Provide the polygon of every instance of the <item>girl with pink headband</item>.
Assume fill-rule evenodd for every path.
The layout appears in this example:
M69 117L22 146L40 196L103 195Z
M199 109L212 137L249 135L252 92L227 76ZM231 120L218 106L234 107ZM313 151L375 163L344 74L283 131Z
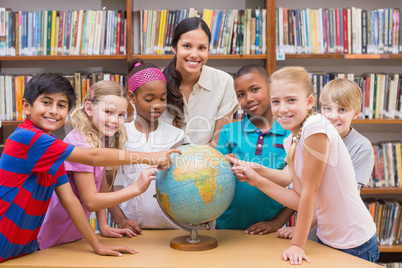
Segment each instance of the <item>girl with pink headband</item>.
M163 122L158 118L164 113L167 103L167 90L165 77L161 71L153 64L149 63L144 63L141 59L137 58L132 60L128 64L128 78L129 84L128 97L134 109L134 120L125 124L127 135L127 140L124 147L128 151L156 152L169 149L183 139L184 135L183 131L169 124ZM142 234L142 229L172 229L178 227L168 220L160 208L154 195L156 195L154 181L152 181L150 187L142 195L122 203L121 207L116 206L110 209L111 214L120 228L129 228L137 234ZM146 165L127 165L120 168L116 176L116 181L123 182L124 187L128 187L136 182Z

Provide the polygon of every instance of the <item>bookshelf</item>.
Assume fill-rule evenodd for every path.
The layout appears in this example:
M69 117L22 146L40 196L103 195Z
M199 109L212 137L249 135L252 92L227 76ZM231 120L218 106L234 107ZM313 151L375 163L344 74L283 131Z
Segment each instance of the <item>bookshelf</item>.
M112 55L74 55L52 56L0 56L0 74L30 74L42 72L60 72L66 74L78 71L92 72L103 71L112 71L118 73L126 73L126 62L133 58L138 57L154 63L161 68L165 67L173 57L173 55L143 55L139 53L138 38L137 30L139 23L138 11L145 9L168 9L177 8L184 9L195 8L200 13L204 8L215 9L240 9L261 7L267 9L267 20L266 24L267 38L267 54L251 55L210 55L208 65L233 73L245 64L254 63L266 67L269 73L284 66L297 65L303 66L310 71L333 72L350 72L359 75L372 72L397 73L402 74L402 54L285 54L284 60L276 60L276 7L297 8L341 8L354 6L369 9L388 7L395 7L402 8L401 0L388 0L380 2L376 1L348 0L333 1L325 0L287 1L283 0L233 0L215 1L209 0L203 1L189 0L191 1L175 0L166 1L160 0L153 1L131 0L90 0L86 1L72 0L66 2L46 0L34 0L29 2L16 0L3 0L1 6L10 8L14 11L63 10L80 9L87 10L91 9L100 10L104 7L111 10L127 10L126 47L126 54ZM384 140L402 140L402 119L358 119L353 121L353 126L361 133L375 143ZM363 189L360 193L364 196L387 196L402 201L402 188L391 188L389 189ZM3 144L4 140L21 121L2 121L0 129L0 144ZM391 246L381 249L382 252L402 252L402 248L398 246ZM72 128L68 125L56 133L57 137L62 137Z
M305 54L307 53L295 54L285 53L283 60L277 60L272 68L275 70L285 66L300 65L312 72L336 72L353 73L358 76L368 73L402 73L402 54L346 54L342 53L336 54ZM350 0L331 1L327 0L308 0L300 2L280 0L271 0L279 7L291 9L315 9L360 7L367 10L383 8L402 8L402 2L395 0L388 0L380 2L372 0L368 1ZM358 119L351 122L354 128L369 139L373 144L382 141L402 140L402 120L397 118L395 119ZM402 187L395 187L391 188L365 188L360 191L362 198L389 199L393 199L402 202ZM391 246L380 246L380 261L389 262L402 262L401 254L402 250L402 245L395 245ZM271 22L276 24L276 20L272 19Z

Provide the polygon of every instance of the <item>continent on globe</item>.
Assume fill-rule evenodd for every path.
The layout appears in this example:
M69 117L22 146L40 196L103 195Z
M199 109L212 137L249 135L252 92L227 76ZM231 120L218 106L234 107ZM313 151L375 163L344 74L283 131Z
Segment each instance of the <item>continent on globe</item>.
M198 145L189 144L180 147L182 154L172 154L173 163L169 168L158 172L156 179L156 191L158 200L162 210L175 220L191 225L197 225L215 220L218 217L226 210L232 201L235 189L235 178L229 163L223 155L215 149L206 145Z

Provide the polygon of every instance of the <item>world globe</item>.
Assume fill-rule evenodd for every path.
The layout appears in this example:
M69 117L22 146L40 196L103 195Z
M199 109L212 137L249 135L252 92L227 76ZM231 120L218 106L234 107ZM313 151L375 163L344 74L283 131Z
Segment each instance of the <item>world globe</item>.
M156 176L156 196L159 204L164 213L175 223L180 227L191 232L197 226L213 221L222 214L229 206L233 198L235 190L235 178L230 165L226 158L217 150L206 145L201 145L187 144L178 148L183 154L172 154L173 163L169 168L159 171ZM191 241L195 243L194 237Z

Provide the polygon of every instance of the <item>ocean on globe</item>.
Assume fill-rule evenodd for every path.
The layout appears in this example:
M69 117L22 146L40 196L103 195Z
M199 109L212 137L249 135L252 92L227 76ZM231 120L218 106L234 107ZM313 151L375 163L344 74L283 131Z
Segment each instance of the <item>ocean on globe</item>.
M235 190L235 178L228 161L220 152L213 148L205 145L200 145L188 144L178 148L183 154L172 154L173 164L167 169L159 171L156 176L156 190L158 201L162 210L175 220L191 225L197 225L215 220L218 217L227 209L233 198Z

